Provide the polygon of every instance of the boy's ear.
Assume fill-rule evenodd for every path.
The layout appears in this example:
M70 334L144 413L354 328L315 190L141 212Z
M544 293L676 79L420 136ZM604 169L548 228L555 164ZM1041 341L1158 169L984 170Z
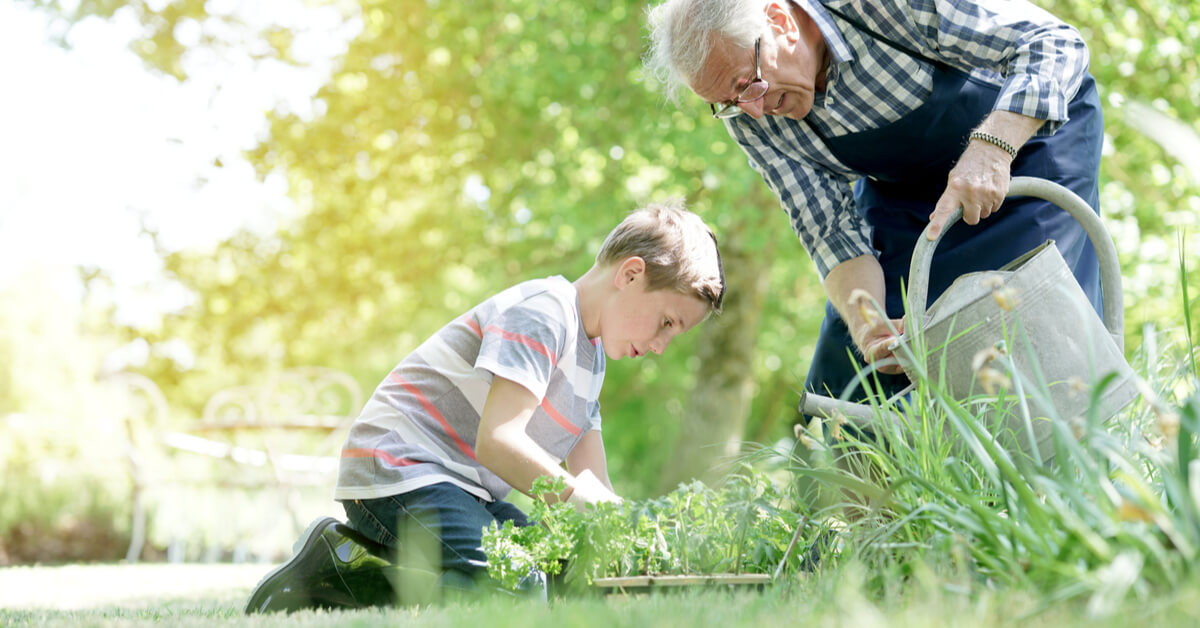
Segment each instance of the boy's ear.
M644 274L646 267L644 259L638 256L632 256L625 259L617 268L614 278L614 285L619 291L634 283Z

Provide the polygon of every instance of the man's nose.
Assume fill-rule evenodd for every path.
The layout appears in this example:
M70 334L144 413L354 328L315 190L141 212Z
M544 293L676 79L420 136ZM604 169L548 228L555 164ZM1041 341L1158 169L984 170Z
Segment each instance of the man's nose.
M764 107L765 98L760 98L752 101L737 103L740 108L748 115L755 119L759 119L765 114Z

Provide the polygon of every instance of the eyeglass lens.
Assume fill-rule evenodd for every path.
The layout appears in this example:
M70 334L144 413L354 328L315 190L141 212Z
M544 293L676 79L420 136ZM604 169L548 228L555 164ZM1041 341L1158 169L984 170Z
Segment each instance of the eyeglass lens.
M728 118L736 116L742 113L742 109L738 105L739 103L752 102L765 96L769 86L767 82L761 78L760 48L761 42L761 36L755 40L755 78L739 93L734 101L722 104L719 108L714 104L709 105L715 118Z

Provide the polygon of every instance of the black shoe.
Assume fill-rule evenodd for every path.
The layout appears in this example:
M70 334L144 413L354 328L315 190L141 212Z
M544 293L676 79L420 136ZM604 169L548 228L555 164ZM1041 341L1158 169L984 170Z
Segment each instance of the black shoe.
M395 604L396 596L387 576L391 563L386 559L387 549L366 539L347 526L330 517L325 517L312 522L294 546L294 554L288 561L268 573L253 590L245 610L247 614L317 608L360 608L369 606Z

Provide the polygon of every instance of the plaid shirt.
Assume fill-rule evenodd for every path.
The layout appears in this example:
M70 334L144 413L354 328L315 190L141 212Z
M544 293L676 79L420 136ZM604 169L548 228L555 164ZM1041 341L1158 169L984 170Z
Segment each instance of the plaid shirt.
M769 115L755 121L749 114L726 119L727 129L780 200L795 230L823 279L834 266L858 256L873 254L870 226L855 210L849 182L861 176L835 158L809 127L810 123L828 138L878 128L904 116L923 103L931 92L933 68L929 62L903 53L828 12L818 0L795 0L796 4L814 18L826 40L832 60L828 70L826 92L816 93L813 107L804 122ZM899 45L1001 87L995 108L1048 121L1037 133L1049 136L1067 121L1067 107L1081 84L1088 64L1088 51L1078 31L1041 9L1020 0L824 0L829 5Z

